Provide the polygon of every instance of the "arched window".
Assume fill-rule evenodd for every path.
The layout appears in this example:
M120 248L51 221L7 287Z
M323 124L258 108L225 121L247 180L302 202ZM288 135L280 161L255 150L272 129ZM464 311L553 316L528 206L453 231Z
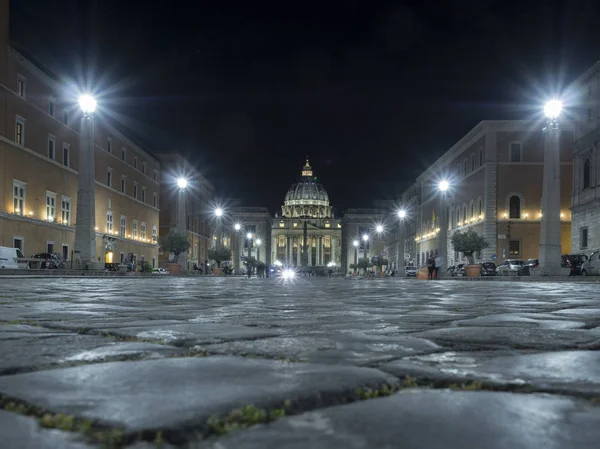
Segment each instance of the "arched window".
M474 218L475 215L474 210L474 204L475 203L471 202L471 218Z
M281 247L285 247L286 245L286 241L285 236L282 235L278 237L278 246Z
M514 219L520 219L521 217L521 201L519 197L520 196L514 195L510 198L509 203L509 218Z
M590 187L591 173L591 164L590 159L586 159L584 162L583 171L583 188L585 189Z
M483 199L479 198L478 208L479 212L479 216L483 215L482 214L482 200Z

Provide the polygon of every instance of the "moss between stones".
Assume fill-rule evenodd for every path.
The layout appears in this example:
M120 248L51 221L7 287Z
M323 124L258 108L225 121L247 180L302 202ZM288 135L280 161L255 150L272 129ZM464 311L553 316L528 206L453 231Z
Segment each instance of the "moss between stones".
M213 433L220 435L236 430L259 424L272 422L286 415L286 405L291 405L291 402L286 401L283 407L269 410L258 408L253 405L248 405L244 407L234 409L228 414L224 416L214 416L210 417L207 423L209 430Z

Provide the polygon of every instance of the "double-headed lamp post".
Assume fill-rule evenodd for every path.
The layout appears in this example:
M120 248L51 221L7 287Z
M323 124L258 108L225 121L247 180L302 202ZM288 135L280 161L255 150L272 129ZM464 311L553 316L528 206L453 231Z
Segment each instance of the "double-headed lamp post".
M258 237L255 241L257 248L257 263L260 259L260 245L262 244L262 240L259 238Z
M450 187L450 185L448 181L444 179L439 182L438 187L440 194L440 228L438 240L440 261L441 261L439 269L436 269L438 279L444 277L447 268L447 241L448 229L446 205L447 199L447 193Z
M176 182L178 190L177 205L177 215L176 226L177 232L184 236L187 238L186 220L185 193L188 186L188 182L186 178L180 176ZM180 256L183 259L179 262L184 272L187 268L187 252L183 252Z
M562 103L555 99L546 103L544 110L547 121L544 130L544 157L541 224L540 229L540 239L539 260L541 274L551 276L560 275L561 268L560 264L561 248L560 199L560 134L559 119L562 109Z
M405 277L405 221L407 213L405 209L401 209L396 213L400 221L399 230L399 251L401 256L400 261L397 266L398 273L400 277Z
M222 241L222 225L223 209L219 207L217 207L214 211L214 215L217 221L216 230L216 236L217 238L215 247L217 248L215 249L220 249Z
M246 235L246 237L248 241L248 258L252 257L251 256L252 243L253 235L250 231Z
M75 241L74 250L80 260L82 269L92 269L103 268L105 264L97 262L95 220L95 179L94 156L94 119L93 115L97 104L95 99L89 95L80 95L79 100L79 105L82 111L80 141L76 220Z
M364 234L362 237L364 250L363 251L363 258L368 260L368 248L369 236L368 234Z
M354 265L357 266L358 262L358 254L359 240L355 239L353 242L354 250ZM356 272L357 270L355 267L354 271Z

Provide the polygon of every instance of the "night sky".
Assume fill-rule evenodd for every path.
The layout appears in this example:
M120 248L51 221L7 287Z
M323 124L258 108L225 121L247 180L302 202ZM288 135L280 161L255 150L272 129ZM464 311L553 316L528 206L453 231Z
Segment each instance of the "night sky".
M316 174L324 184L335 207L369 207L374 199L392 199L424 169L481 120L531 118L546 96L565 89L569 82L600 58L600 8L595 1L406 1L237 2L200 0L192 2L12 0L11 36L40 59L83 84L95 87L104 107L123 127L155 150L178 150L190 158L225 196L240 197L246 205L264 206L277 213L290 183L299 178L305 155L309 156Z

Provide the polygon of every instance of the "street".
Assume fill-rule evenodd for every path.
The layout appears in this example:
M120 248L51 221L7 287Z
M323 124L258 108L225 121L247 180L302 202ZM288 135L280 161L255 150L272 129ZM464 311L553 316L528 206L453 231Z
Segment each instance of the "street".
M150 278L0 278L0 405L0 429L3 449L32 448L153 447L224 448L478 448L596 448L600 439L600 290L598 283L554 283L439 281L425 282L403 279L363 280L300 278L296 280L158 276Z

